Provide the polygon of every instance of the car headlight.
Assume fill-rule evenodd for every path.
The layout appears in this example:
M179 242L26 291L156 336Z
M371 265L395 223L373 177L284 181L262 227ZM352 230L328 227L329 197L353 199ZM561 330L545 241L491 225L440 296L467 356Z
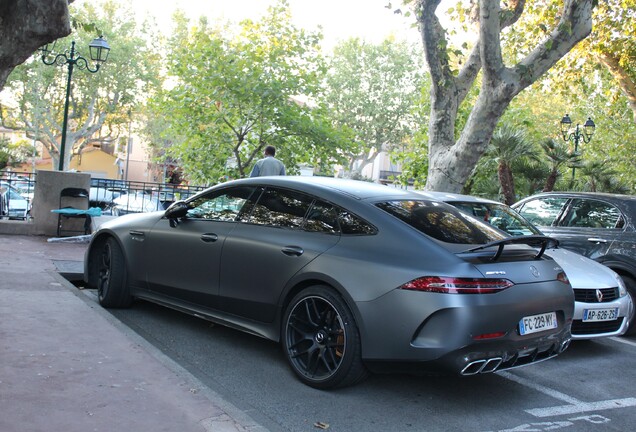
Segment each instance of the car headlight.
M619 290L619 297L623 297L627 295L627 291L626 286L623 280L618 274L614 273L614 276L617 282Z

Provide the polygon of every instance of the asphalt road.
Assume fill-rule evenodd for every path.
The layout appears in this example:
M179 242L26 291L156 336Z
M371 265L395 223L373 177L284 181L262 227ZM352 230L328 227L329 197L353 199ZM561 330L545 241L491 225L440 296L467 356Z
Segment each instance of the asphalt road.
M317 423L328 426L327 431L400 431L566 431L632 431L636 422L636 338L614 338L573 342L569 349L556 359L518 369L474 377L416 377L404 375L374 375L360 385L335 391L318 391L301 384L292 374L277 344L145 302L137 302L129 310L111 310L112 314L210 387L271 431L318 431Z

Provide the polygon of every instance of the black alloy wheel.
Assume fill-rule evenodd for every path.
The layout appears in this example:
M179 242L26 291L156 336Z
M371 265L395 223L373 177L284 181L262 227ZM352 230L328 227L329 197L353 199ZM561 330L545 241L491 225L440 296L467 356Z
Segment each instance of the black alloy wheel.
M126 267L124 257L120 246L115 239L111 237L104 242L97 256L97 290L99 302L102 306L112 308L122 308L130 306L132 300L126 282Z
M285 353L290 365L301 381L313 387L323 389L342 387L359 382L367 376L367 372L361 360L360 338L353 316L344 302L333 290L322 286L316 286L303 291L295 297L289 305L285 315L282 339Z

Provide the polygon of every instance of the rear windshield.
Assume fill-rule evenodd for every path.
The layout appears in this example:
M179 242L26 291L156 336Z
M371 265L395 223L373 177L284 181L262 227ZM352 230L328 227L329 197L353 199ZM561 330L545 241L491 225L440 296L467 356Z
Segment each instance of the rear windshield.
M540 231L523 218L520 214L508 207L502 204L471 202L460 202L446 201L450 204L456 207L462 212L473 216L488 223L493 226L504 231L513 236L528 235L543 235Z
M407 201L391 201L376 204L379 208L405 222L421 232L442 242L460 244L483 244L507 238L506 235L488 224L463 214L454 207L440 202L413 200Z

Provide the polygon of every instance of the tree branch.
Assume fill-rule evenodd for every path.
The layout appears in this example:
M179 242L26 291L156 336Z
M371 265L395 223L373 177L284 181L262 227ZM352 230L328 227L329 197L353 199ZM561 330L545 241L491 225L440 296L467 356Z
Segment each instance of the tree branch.
M420 0L417 6L416 15L420 28L426 59L430 72L432 80L432 88L433 94L437 94L445 87L452 84L454 85L455 79L450 68L447 50L448 44L445 32L438 19L435 12L441 1L442 0Z
M579 42L587 37L592 32L592 11L595 0L565 0L562 14L559 23L552 31L546 40L541 43L516 66L515 71L519 81L520 91L534 82L553 66Z
M633 113L634 118L634 122L636 122L636 84L626 71L620 64L619 60L615 57L606 52L604 52L596 55L599 61L607 68L617 81L622 91L628 100L628 103Z

